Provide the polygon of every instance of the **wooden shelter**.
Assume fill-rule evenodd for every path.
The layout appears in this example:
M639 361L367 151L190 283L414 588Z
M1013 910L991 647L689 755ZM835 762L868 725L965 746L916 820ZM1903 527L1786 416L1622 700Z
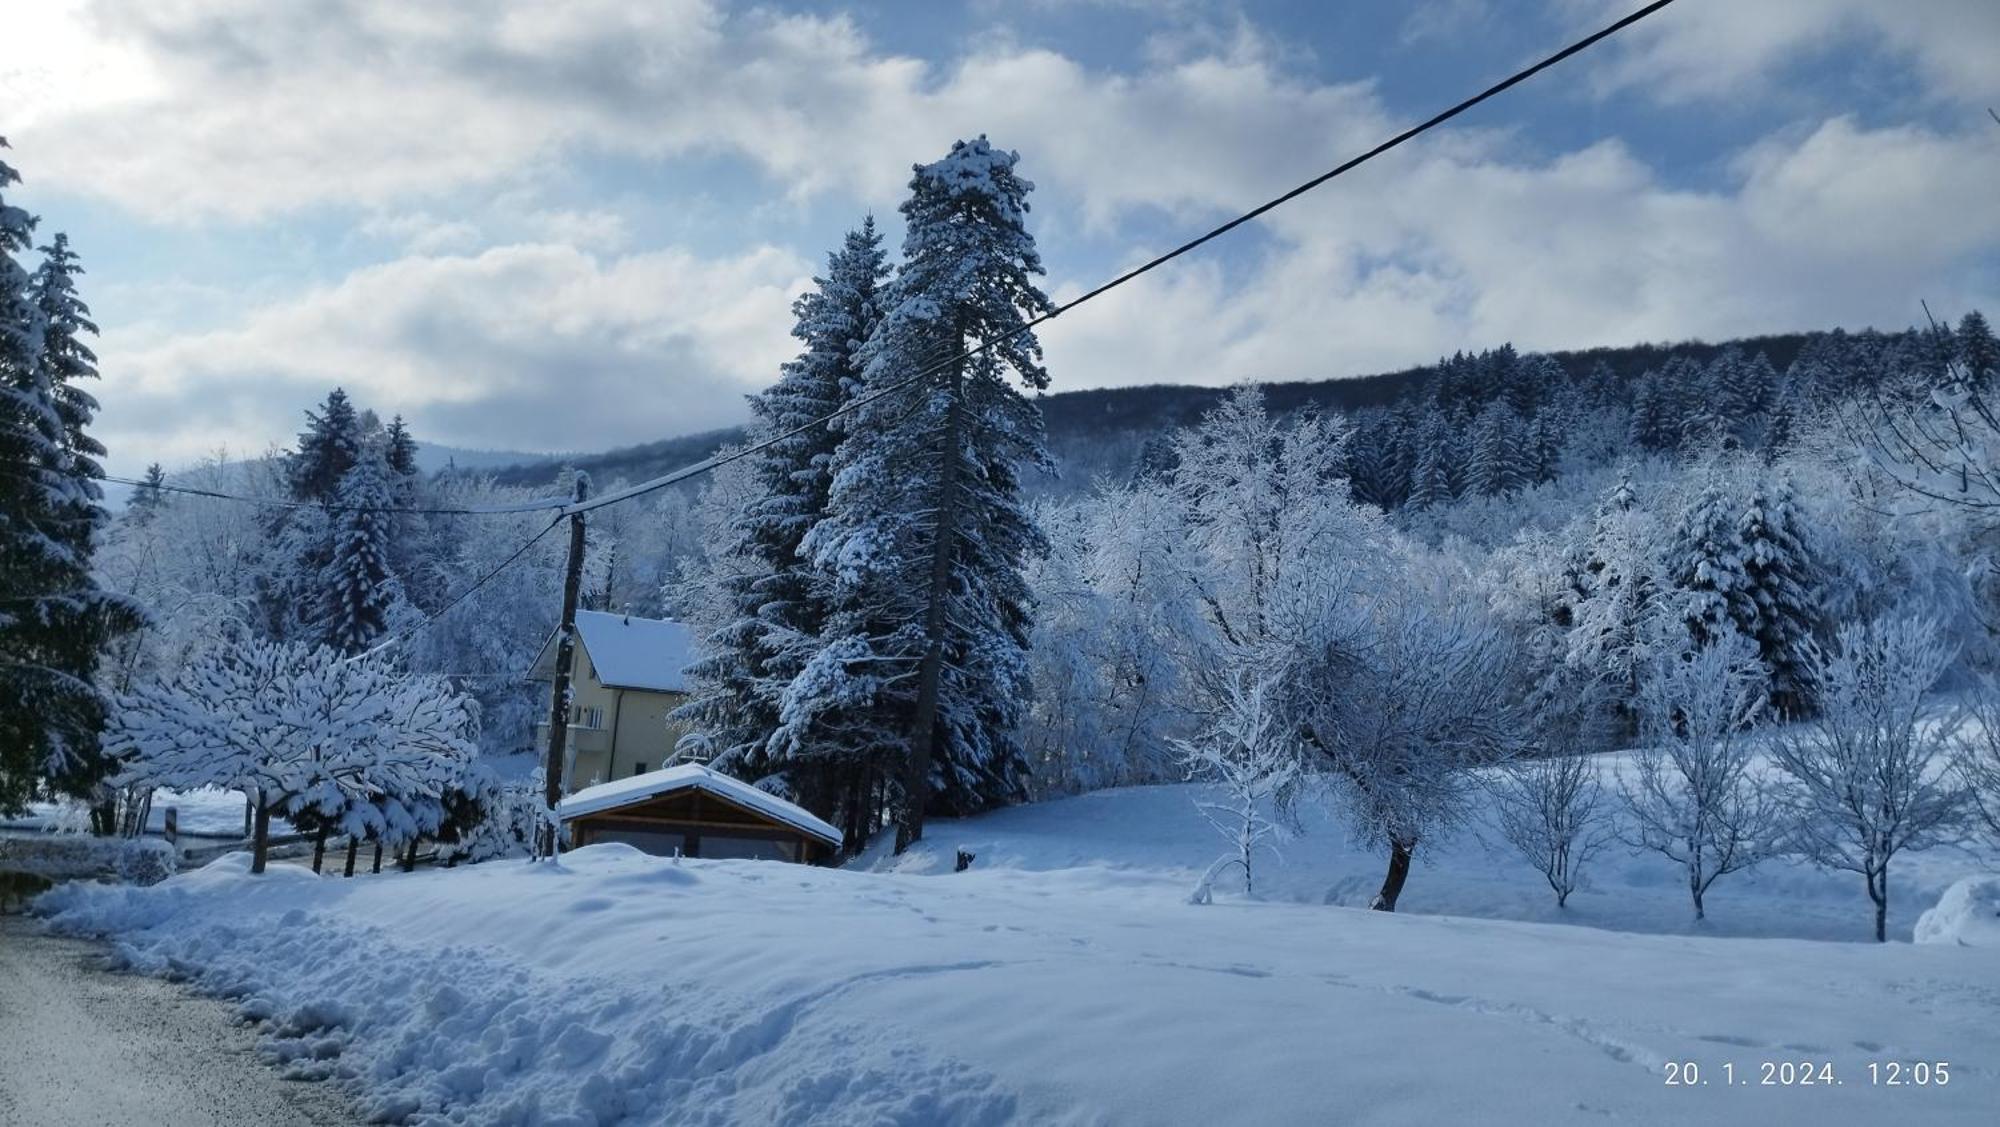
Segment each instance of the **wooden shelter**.
M656 855L713 858L741 858L823 864L837 855L842 839L838 830L799 806L699 764L684 764L589 787L563 799L557 810L574 847L617 841Z

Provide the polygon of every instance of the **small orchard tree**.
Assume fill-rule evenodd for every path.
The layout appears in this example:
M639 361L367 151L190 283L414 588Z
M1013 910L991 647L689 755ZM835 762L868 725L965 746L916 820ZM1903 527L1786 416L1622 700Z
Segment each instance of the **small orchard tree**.
M1583 886L1583 873L1589 860L1614 839L1597 764L1589 755L1607 744L1610 726L1601 682L1588 681L1560 668L1539 687L1534 697L1534 755L1506 765L1493 776L1496 817L1502 837L1543 874L1555 895L1559 909L1565 907L1568 896Z
M1753 865L1770 851L1778 821L1770 792L1752 772L1753 754L1748 735L1764 708L1767 677L1751 641L1731 631L1719 630L1699 648L1654 662L1639 697L1644 745L1621 785L1629 812L1628 843L1637 848L1660 853L1684 869L1697 921L1705 918L1705 896L1717 878Z
M1956 656L1934 621L1915 617L1887 617L1841 628L1834 648L1809 650L1804 662L1805 680L1819 706L1814 718L1773 742L1773 757L1788 779L1783 795L1790 809L1790 839L1797 850L1821 865L1863 876L1874 911L1875 939L1886 942L1890 862L1902 851L1923 849L1958 837L1967 808L1967 792L1948 769L1954 744L1955 715L1926 720L1925 697Z
M1206 819L1234 848L1208 867L1190 898L1193 903L1209 903L1214 881L1231 866L1241 867L1246 895L1254 896L1253 861L1258 848L1279 832L1279 823L1269 814L1279 796L1301 778L1302 764L1298 748L1277 708L1269 680L1246 681L1233 679L1218 714L1196 739L1173 741L1191 780L1218 783L1222 797L1211 800L1197 799L1196 806Z

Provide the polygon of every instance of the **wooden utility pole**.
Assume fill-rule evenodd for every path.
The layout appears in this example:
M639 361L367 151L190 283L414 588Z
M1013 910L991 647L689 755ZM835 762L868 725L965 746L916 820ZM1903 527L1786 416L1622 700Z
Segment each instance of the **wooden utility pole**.
M903 806L899 820L895 852L900 854L921 838L933 759L945 641L946 611L960 497L958 473L964 421L963 354L948 367L949 397L938 481L936 522L925 621L926 648L920 668L917 707L904 783Z
M560 832L555 810L563 794L563 778L570 704L570 686L575 648L575 620L580 592L585 542L584 513L571 513L570 535L552 693L549 738L545 768L545 798L548 809L546 823L538 835L538 855L545 858L556 856ZM574 485L574 500L579 503L587 499L589 487L588 475L578 470Z

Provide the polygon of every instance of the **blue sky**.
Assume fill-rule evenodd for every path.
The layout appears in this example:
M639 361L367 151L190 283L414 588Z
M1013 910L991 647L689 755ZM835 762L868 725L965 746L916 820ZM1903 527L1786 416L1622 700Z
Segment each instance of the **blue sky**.
M90 272L85 291L104 327L101 425L115 472L289 440L304 409L335 383L439 443L525 450L596 449L730 423L790 350L788 305L844 229L872 210L892 228L910 166L979 131L1021 153L1052 293L1071 293L1333 164L1636 4L1636 0L1426 0L1343 4L1161 0L996 0L729 5L719 0L579 0L563 4L52 0L0 17L0 128L26 181L8 196L71 235ZM1920 298L1949 314L2000 297L2000 127L1984 110L1999 101L2000 7L1989 0L1682 0L1638 29L1186 262L1051 326L1044 337L1057 388L1339 377L1419 363L1460 347L1556 348L1918 320Z

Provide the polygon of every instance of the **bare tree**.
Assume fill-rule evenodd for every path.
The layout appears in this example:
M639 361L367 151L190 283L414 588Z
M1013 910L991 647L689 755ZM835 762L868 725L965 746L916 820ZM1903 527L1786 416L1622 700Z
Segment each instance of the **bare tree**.
M1935 621L1913 617L1889 617L1841 628L1834 649L1808 651L1804 673L1820 709L1811 720L1772 742L1773 756L1788 778L1784 793L1790 816L1791 847L1822 865L1863 875L1874 910L1875 938L1885 942L1890 863L1899 851L1924 849L1957 837L1962 827L1966 793L1949 771L1956 715L1950 713L1927 722L1924 698L1953 661L1957 650L1943 641Z
M1567 897L1581 887L1587 861L1615 838L1605 814L1603 788L1594 761L1581 754L1563 754L1512 763L1495 778L1496 812L1502 837L1542 873L1555 894L1558 907L1566 907Z
M1967 704L1964 717L1971 722L1960 725L1956 735L1957 746L1954 765L1957 776L1965 788L1968 812L1984 829L1992 841L2000 844L2000 684L1988 678Z
M1636 848L1658 852L1684 868L1697 921L1705 918L1705 895L1719 877L1754 865L1770 851L1777 823L1776 809L1768 790L1752 772L1753 751L1746 736L1764 709L1766 676L1751 641L1728 631L1694 651L1654 661L1639 694L1642 729L1646 743L1621 786L1631 816L1627 841Z
M1218 782L1222 791L1222 800L1197 800L1197 808L1234 849L1223 855L1206 870L1190 899L1195 903L1210 903L1213 882L1232 865L1242 869L1246 895L1254 895L1253 862L1257 849L1279 831L1279 824L1267 813L1279 794L1294 784L1301 772L1300 754L1274 704L1268 680L1234 679L1222 707L1207 729L1197 739L1173 741L1192 780Z

